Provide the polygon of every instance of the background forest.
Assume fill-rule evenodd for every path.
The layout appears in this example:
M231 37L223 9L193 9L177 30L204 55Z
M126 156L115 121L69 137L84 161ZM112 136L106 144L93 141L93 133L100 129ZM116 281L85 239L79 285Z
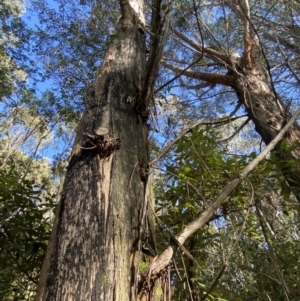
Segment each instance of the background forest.
M230 0L185 0L163 1L146 1L146 24L147 62L157 68L151 95L148 142L150 147L152 209L154 213L156 232L156 250L150 250L154 255L163 251L172 237L209 207L228 183L264 149L270 138L264 131L241 94L252 93L251 86L239 86L235 90L230 80L244 72L239 68L248 31L257 37L259 69L268 82L270 89L284 108L286 122L300 106L300 5L297 0ZM119 12L119 1L75 0L2 0L0 4L0 300L33 300L52 225L55 208L59 200L65 173L78 122L91 91L96 75L116 26ZM177 250L166 272L169 300L300 301L300 203L299 181L300 177L299 138L291 142L281 143L229 196L216 211L212 219ZM156 32L153 20L153 10L157 12ZM148 250L147 240L143 247ZM157 55L153 56L154 47Z

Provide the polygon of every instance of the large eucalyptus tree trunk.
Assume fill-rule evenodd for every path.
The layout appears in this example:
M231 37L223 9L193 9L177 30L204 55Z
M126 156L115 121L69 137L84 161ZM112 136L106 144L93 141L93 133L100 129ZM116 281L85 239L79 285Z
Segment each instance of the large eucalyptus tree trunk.
M135 108L140 100L139 96L145 72L145 54L142 7L142 0L129 1L135 5L134 10L128 1L120 1L122 17L112 38L95 83L94 87L77 131L77 135L70 162L68 167L61 199L40 280L36 300L78 301L95 300L115 301L120 300L134 300L141 236L144 231L145 217L145 194L147 179L148 152L147 147L147 128L145 124L145 114L141 117L136 112Z

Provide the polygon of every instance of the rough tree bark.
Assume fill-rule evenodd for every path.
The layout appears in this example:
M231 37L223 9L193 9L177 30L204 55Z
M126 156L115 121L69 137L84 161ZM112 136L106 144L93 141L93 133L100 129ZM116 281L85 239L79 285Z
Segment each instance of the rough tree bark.
M142 235L146 227L145 195L148 173L147 127L145 123L146 115L140 116L135 109L137 105L145 74L145 43L143 27L142 0L120 1L122 17L111 40L81 121L79 125L71 159L68 167L61 199L47 253L40 278L36 300L55 300L59 301L86 300L116 300L135 300L135 287L139 260Z

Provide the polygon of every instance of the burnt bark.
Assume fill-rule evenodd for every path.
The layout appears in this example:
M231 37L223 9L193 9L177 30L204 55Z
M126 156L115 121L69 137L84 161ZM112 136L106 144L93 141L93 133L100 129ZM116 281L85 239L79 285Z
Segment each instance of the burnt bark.
M147 173L141 173L141 166L148 162L147 135L147 126L134 109L139 98L145 72L145 53L144 32L138 24L137 16L126 0L121 3L122 18L112 38L95 83L94 90L88 102L78 129L71 159L68 167L63 190L53 230L41 275L36 300L52 301L73 300L135 300L135 286L138 269L140 242L145 228L145 195L147 180Z

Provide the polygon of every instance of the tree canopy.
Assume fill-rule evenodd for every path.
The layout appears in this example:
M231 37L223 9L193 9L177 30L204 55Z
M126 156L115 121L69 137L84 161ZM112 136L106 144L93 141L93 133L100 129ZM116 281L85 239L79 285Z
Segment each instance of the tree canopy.
M155 248L149 237L143 238L142 246L154 259L172 245L172 256L160 275L164 285L161 293L166 300L285 300L300 300L300 243L299 239L300 193L300 129L296 123L291 126L272 150L246 178L240 174L271 142L288 122L299 107L300 69L300 5L298 1L268 0L258 2L250 0L154 0L144 2L145 26L136 24L145 35L146 47L146 73L144 81L132 74L140 99L147 100L145 105L135 108L147 126L147 147L151 151L146 173L151 175L148 184L152 201L148 208L155 227ZM72 159L71 148L79 121L93 94L98 70L111 43L121 37L118 28L120 17L119 1L63 0L41 1L7 1L0 3L0 251L0 299L5 300L33 300L53 221L53 212L59 200L67 164ZM224 187L234 179L239 179L240 184L215 209L208 221L182 243L178 235L207 212L219 197ZM139 268L141 279L149 274L149 263L141 261Z

